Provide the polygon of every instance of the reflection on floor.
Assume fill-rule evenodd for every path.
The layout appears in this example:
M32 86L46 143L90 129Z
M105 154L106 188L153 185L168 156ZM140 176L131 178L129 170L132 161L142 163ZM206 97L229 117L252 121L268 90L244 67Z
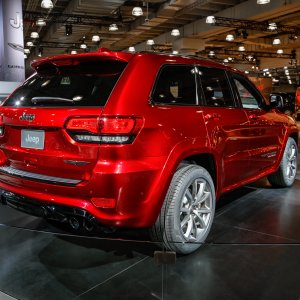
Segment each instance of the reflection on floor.
M122 232L95 237L87 237L75 235L37 218L23 214L5 206L0 207L0 291L18 299L66 300L71 299L129 299L133 300L142 299L231 299L300 299L300 172L293 188L285 189L272 189L264 179L250 186L244 187L226 195L219 202L213 227L206 244L198 251L188 256L177 257L177 264L160 266L154 263L153 252L158 248L150 242L145 242L147 235L145 231L133 232ZM0 298L5 300L4 295L0 293Z

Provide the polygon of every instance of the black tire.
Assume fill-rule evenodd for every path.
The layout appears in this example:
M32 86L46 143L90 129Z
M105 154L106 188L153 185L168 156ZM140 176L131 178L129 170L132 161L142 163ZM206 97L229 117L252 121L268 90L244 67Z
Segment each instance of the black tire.
M268 175L268 179L272 186L277 187L287 187L292 186L295 180L297 172L298 147L294 139L290 137L289 137L287 141L283 156L280 164L279 167L275 173Z
M162 248L182 254L188 254L198 249L204 242L210 230L213 221L215 209L215 188L211 177L207 170L202 167L195 165L187 165L177 170L173 177L158 218L156 222L150 231L151 236L153 240L162 243Z

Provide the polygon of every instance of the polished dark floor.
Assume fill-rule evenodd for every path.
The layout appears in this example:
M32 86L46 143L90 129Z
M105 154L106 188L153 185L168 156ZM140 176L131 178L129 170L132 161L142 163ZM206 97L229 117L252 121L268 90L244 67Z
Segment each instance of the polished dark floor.
M67 300L72 299L84 300L91 299L129 299L133 300L164 299L252 299L300 299L300 173L298 173L295 185L287 189L272 189L265 178L250 186L244 187L226 195L219 202L213 227L206 244L198 251L188 256L177 257L176 264L166 265L159 265L154 261L153 252L158 249L156 245L146 241L148 236L144 231L132 232L128 231L89 237L71 234L48 223L41 219L29 216L5 206L0 206L0 291L17 299Z

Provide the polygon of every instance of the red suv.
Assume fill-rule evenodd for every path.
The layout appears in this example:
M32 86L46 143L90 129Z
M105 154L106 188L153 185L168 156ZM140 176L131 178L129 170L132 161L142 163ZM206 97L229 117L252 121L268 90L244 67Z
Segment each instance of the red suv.
M206 239L213 221L216 199L224 193L268 174L270 184L283 187L291 186L296 178L298 130L293 119L271 108L252 83L240 72L220 64L195 58L169 55L118 53L103 50L96 53L65 55L42 59L31 63L36 73L25 81L1 106L0 143L0 187L2 191L2 203L31 214L68 223L74 228L84 228L89 231L96 226L113 227L149 227L154 240L163 242L165 247L180 253L189 253L197 249Z

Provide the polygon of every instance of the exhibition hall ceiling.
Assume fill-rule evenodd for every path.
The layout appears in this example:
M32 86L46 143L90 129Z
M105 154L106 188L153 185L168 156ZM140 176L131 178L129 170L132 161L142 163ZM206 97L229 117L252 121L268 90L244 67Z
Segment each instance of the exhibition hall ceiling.
M127 50L169 52L177 51L181 54L190 54L209 57L215 60L229 64L242 65L244 69L261 70L267 65L273 67L296 66L298 49L300 49L300 0L168 0L128 1L120 0L53 0L53 9L41 8L41 0L23 0L24 38L25 43L32 42L34 46L29 47L28 59L32 60L38 55L46 56L75 52L94 51L101 46L114 50L129 51ZM112 31L108 28L114 23L119 30ZM32 32L38 32L39 38L30 37ZM37 21L42 18L44 22L39 27ZM133 15L133 11L138 8L137 15ZM259 1L268 3L258 5ZM86 49L80 47L85 43ZM143 14L139 15L141 9Z

